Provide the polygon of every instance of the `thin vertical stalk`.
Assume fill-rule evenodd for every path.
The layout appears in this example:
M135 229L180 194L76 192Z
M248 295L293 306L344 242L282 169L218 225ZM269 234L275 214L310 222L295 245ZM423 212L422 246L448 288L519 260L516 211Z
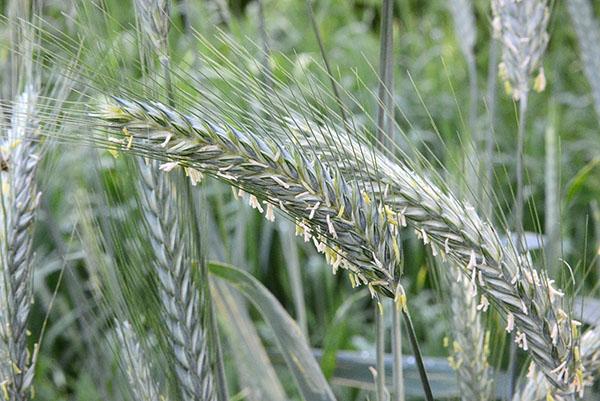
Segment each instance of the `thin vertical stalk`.
M384 310L383 304L378 300L375 305L376 329L376 367L377 373L375 377L376 383L377 401L387 401L385 385L385 333Z
M409 313L406 307L402 307L402 312L411 345L419 373L425 397L426 401L434 401L434 399L425 368L422 356L412 321Z
M558 266L558 259L560 255L559 197L558 178L559 165L557 141L557 113L556 106L553 102L550 107L550 115L548 119L549 122L545 132L545 230L547 239L545 245L546 263L550 276L556 277Z
M525 93L519 101L519 119L517 143L516 177L516 183L517 187L516 191L515 212L515 228L517 236L517 248L522 254L527 250L524 241L524 224L523 220L524 216L524 142L527 106L528 97Z
M472 55L467 59L468 68L469 82L470 97L469 106L469 124L472 135L472 140L477 148L480 141L480 137L477 126L478 114L478 96L479 98L477 71L475 59Z
M378 138L383 146L387 149L393 142L393 121L394 117L393 94L393 67L394 63L393 56L393 6L394 2L391 0L383 0L382 8L381 23L379 71L378 106L377 118Z
M340 111L340 115L346 131L350 134L352 131L350 125L349 125L344 106L338 88L337 83L333 77L332 71L324 46L315 18L312 6L312 0L305 0L307 11L319 48L325 67L331 83L333 92Z
M473 204L478 205L481 203L476 200L480 200L484 194L484 190L481 184L481 164L477 149L479 149L481 144L481 139L477 124L478 118L478 97L479 97L477 73L475 58L472 52L467 55L467 60L469 84L469 117L468 115L470 137L467 145L469 146L468 158L466 167L468 176L468 193L472 193L475 196Z
M480 199L482 191L480 168L480 161L477 150L480 144L480 136L477 128L478 96L477 70L474 49L477 33L472 0L449 0L447 4L454 20L454 28L459 47L467 64L469 87L468 127L464 127L466 134L462 141L465 148L463 163L463 172L465 179L465 191L473 205L481 205Z
M402 309L393 304L392 340L393 366L393 385L394 401L405 401L403 368L402 361L402 343L401 310Z
M258 15L259 33L261 38L261 42L263 49L263 57L261 58L262 66L262 77L263 81L270 91L274 90L273 89L273 81L272 72L270 66L270 55L271 51L269 43L264 12L263 0L257 0L258 10Z
M223 356L222 347L218 330L218 325L214 303L211 298L211 300L208 305L210 317L210 332L211 342L214 348L215 370L214 368L215 373L216 389L215 388L216 396L218 401L225 401L229 400L225 370L225 366ZM208 280L208 275L204 277Z
M489 120L489 125L486 130L485 147L485 156L483 166L483 173L485 177L485 196L482 211L485 216L491 217L493 206L492 196L494 164L494 131L496 116L496 102L497 86L498 66L499 44L498 40L492 36L490 47L487 83L487 87L486 102Z

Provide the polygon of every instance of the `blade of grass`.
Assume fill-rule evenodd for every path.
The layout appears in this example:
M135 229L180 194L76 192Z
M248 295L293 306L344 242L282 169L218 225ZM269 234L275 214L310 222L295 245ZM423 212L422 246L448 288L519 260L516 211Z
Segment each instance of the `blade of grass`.
M294 377L300 391L307 401L335 401L334 395L311 352L306 340L297 324L293 320L273 295L257 280L252 275L228 265L216 262L209 262L208 266L209 270L213 275L226 281L240 291L258 310L274 332L276 341L286 360L287 365Z

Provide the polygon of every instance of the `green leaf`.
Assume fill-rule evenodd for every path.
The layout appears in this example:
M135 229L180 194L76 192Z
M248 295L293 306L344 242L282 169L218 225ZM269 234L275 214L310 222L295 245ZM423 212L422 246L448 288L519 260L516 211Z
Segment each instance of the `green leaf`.
M250 390L251 400L272 401L285 401L287 398L274 368L265 350L255 327L248 313L245 301L234 289L225 282L217 282L213 288L212 294L215 306L227 338L227 342L231 348L233 360L239 373L241 386Z
M258 310L263 318L272 329L278 346L282 352L287 365L294 377L303 398L307 401L335 401L334 395L318 365L304 336L298 326L275 297L257 280L249 274L234 267L216 262L209 262L209 272L226 281L240 291Z
M576 195L584 189L588 184L588 180L591 179L593 180L596 176L592 174L596 169L600 167L600 158L592 160L583 167L578 172L571 180L567 186L566 195L566 203L568 206L572 202ZM593 189L594 187L593 182L590 184Z

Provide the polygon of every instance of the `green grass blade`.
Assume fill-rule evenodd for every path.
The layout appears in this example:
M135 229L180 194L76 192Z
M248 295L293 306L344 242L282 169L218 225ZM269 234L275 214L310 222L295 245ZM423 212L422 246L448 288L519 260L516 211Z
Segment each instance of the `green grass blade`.
M294 377L303 398L307 401L334 401L335 397L320 369L318 364L312 355L311 350L301 330L279 302L261 283L248 273L227 265L216 262L209 262L208 266L210 273L226 281L240 291L259 311L272 330L278 345L284 355L287 365Z

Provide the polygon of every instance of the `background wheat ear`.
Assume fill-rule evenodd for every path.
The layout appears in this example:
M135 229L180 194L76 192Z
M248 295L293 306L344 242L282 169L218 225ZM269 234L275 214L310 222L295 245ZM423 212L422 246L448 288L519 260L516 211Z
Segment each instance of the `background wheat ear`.
M500 73L505 82L505 88L507 93L517 100L524 98L532 87L532 77L537 71L538 75L533 86L537 91L543 90L545 86L545 79L541 65L541 59L546 49L549 39L547 30L550 14L546 0L492 0L492 8L494 17L493 27L502 45L502 63L500 67Z
M158 163L145 164L140 158L140 169L142 181L140 191L144 200L143 205L144 215L149 229L148 234L156 257L154 265L160 287L160 297L165 315L165 321L176 363L175 370L184 396L189 399L200 400L216 400L216 395L207 338L203 322L206 310L203 306L203 299L193 275L192 268L193 264L188 246L195 243L188 238L191 234L183 229L186 225L180 224L177 211L181 207L174 198L179 191L167 176L158 169Z
M32 274L31 255L33 222L38 203L38 195L35 180L35 172L39 159L38 138L32 138L30 133L38 132L38 121L36 115L37 91L31 86L27 86L24 91L18 98L12 111L11 127L6 134L2 148L2 161L4 165L2 173L2 226L5 230L2 236L2 250L4 285L2 298L6 300L6 320L2 322L5 340L7 344L10 366L7 374L2 380L11 400L28 400L33 378L33 369L27 344L27 327L32 299Z
M449 310L452 317L450 323L451 327L448 344L450 365L456 370L459 377L458 383L461 390L461 396L463 401L482 401L491 399L494 381L488 357L490 353L489 344L490 340L489 333L485 327L484 314L488 310L489 304L471 295L476 291L475 284L464 278L456 266L439 263L438 270L444 283L444 288L450 288L448 296Z
M115 332L118 343L117 352L120 354L119 359L122 368L125 372L132 392L136 401L166 401L165 396L161 395L156 379L152 378L151 366L148 360L145 356L141 345L133 328L130 323L126 321L122 322L117 321L115 325Z

